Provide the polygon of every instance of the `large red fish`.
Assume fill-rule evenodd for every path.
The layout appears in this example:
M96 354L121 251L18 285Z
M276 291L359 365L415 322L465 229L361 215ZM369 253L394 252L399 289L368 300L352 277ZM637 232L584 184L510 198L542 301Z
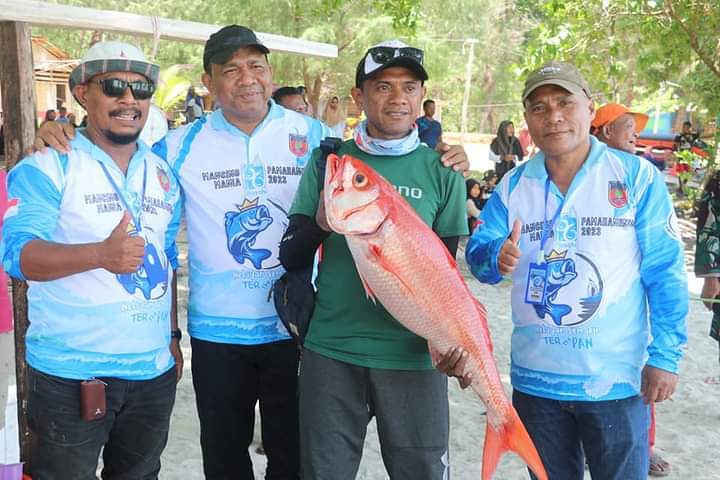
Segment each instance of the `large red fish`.
M484 306L474 298L443 243L387 181L366 164L354 157L330 155L327 161L324 189L325 209L329 226L336 232L345 236L364 286L369 297L380 301L393 317L410 330L428 340L430 351L435 359L457 345L468 353L466 372L472 376L471 386L487 407L487 425L483 455L482 480L490 479L502 454L509 450L516 452L541 480L547 480L547 475L534 445L503 389L493 355Z

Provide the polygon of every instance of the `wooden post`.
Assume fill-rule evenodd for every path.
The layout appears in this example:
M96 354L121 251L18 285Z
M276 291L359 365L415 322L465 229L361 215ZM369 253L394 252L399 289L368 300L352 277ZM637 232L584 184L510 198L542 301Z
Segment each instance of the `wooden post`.
M23 157L23 151L32 144L35 134L35 105L30 26L26 23L12 22L0 22L0 88L2 88L2 104L4 115L5 156L7 169L9 170ZM18 419L21 460L27 464L30 460L30 434L27 422L27 377L25 357L25 336L28 324L26 291L27 286L25 282L13 280L12 284L13 298L17 388Z

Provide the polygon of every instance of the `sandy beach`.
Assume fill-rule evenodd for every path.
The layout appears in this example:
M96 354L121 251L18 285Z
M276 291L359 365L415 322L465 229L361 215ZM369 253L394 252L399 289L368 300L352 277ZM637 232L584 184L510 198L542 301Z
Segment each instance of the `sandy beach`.
M686 355L681 366L681 378L679 388L672 400L657 406L657 448L673 464L670 479L697 480L720 479L720 385L708 385L703 381L706 377L719 374L717 343L707 336L711 316L700 302L692 301L688 322L689 340ZM190 367L192 359L188 337L182 339L185 358L184 376L178 387L177 397L170 430L170 438L162 459L163 465L160 478L166 480L202 479L202 469L198 426ZM485 426L484 406L472 392L461 390L452 379L450 383L451 444L450 448L451 478L462 480L479 479ZM494 286L483 285L470 277L463 261L459 263L469 281L472 291L487 306L490 329L495 347L495 355L508 395L510 391L508 374L510 325L509 310L509 282ZM358 476L361 480L381 480L387 478L382 462L374 421L368 427L364 453ZM519 480L528 478L524 465L516 456L510 454L503 457L494 478L505 480ZM265 457L254 452L259 442L259 428L256 428L256 442L251 447L257 479L264 478ZM181 269L181 324L185 323L187 292L186 268ZM699 294L701 283L689 272L691 298ZM688 222L683 230L687 245L691 244L691 228ZM11 423L14 419L14 404L6 415ZM693 259L689 250L687 254L688 264ZM2 356L7 358L9 352L3 348ZM12 457L15 449L11 447L8 454ZM4 445L0 445L0 456L4 451ZM5 435L0 431L0 444Z

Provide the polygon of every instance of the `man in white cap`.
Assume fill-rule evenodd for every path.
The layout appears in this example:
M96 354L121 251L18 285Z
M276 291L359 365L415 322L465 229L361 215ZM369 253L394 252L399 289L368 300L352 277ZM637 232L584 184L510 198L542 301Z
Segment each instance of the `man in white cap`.
M374 416L377 421L383 459L390 478L440 480L448 477L449 413L446 376L434 369L425 340L406 329L381 306L368 299L343 236L330 231L326 221L320 187L323 181L315 159L322 153L318 150L304 172L290 212L290 223L280 247L280 259L287 270L299 270L312 263L313 254L322 243L323 257L316 282L317 298L304 346L299 382L302 478L321 480L350 479L355 477L359 466L368 422ZM424 52L398 41L388 41L370 48L356 67L356 85L351 94L357 105L365 112L367 119L358 125L352 138L341 145L337 154L349 154L362 160L395 185L422 218L441 238L454 258L460 235L467 235L465 208L465 184L462 175L442 166L439 153L421 143L415 121L419 114L428 76L424 66Z
M158 78L159 67L147 61L135 46L117 42L102 42L92 46L69 78L73 95L88 113L88 125L72 139L68 154L52 149L28 156L9 173L9 196L16 207L8 213L4 227L3 267L15 278L28 281L28 314L30 322L27 338L29 426L37 438L32 457L32 477L37 480L71 479L76 480L95 479L99 453L103 451L103 479L157 479L161 454L167 441L170 416L182 367L176 316L176 282L177 250L174 242L181 212L180 187L167 163L138 140Z

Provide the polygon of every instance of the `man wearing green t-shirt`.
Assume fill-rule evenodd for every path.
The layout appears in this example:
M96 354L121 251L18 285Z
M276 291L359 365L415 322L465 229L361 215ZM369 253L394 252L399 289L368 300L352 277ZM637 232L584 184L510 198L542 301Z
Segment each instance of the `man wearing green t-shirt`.
M376 417L383 459L391 478L447 479L449 423L446 376L433 368L426 341L403 327L382 306L367 299L344 236L331 232L326 222L320 189L324 180L318 176L317 158L322 152L317 149L304 172L290 214L290 224L280 246L280 259L287 270L296 270L311 264L315 250L322 243L323 257L316 280L317 296L300 368L301 473L303 478L322 480L354 478L359 467L367 424L372 417ZM415 123L425 91L424 82L428 77L423 65L423 51L392 40L370 48L358 65L352 97L366 114L367 120L358 125L352 139L341 144L338 154L349 154L362 160L391 182L444 242L454 258L459 236L467 234L464 179L460 174L441 165L438 153L420 144Z

